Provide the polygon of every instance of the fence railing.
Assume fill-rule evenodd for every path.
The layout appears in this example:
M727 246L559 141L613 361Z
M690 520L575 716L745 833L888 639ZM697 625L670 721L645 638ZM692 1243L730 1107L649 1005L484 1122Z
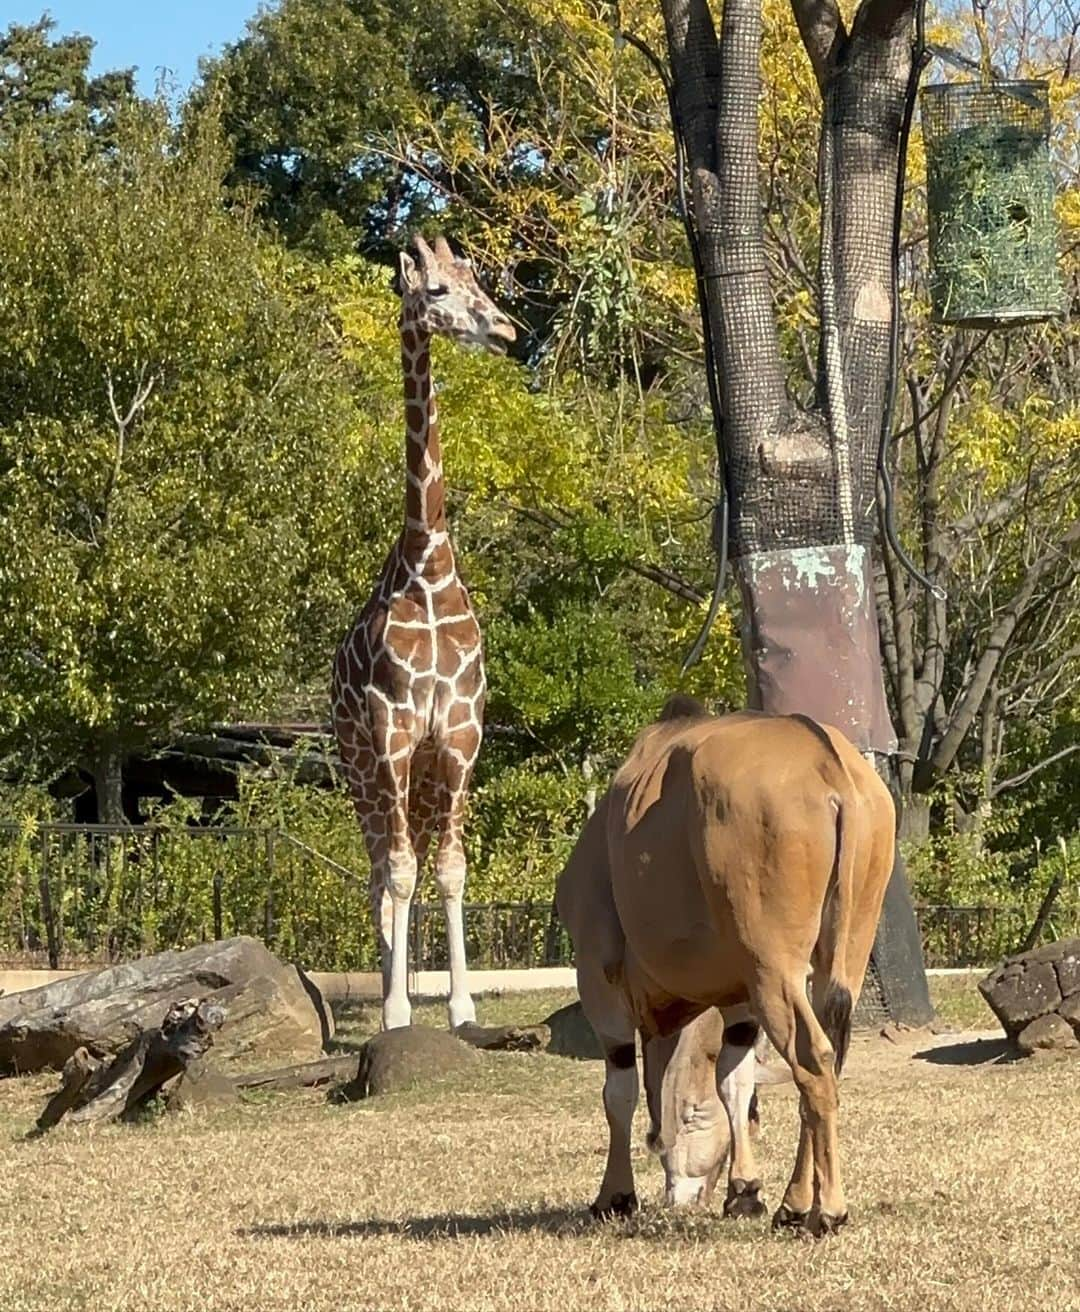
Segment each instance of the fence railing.
M0 962L71 967L113 961L236 934L255 934L282 956L331 969L355 968L376 958L366 880L283 831L272 827L125 826L49 824L29 830L0 824Z
M47 965L59 969L122 960L156 951L242 933L258 936L279 955L318 970L377 970L378 950L370 914L366 875L328 857L287 832L272 827L123 826L50 824L28 829L0 823L0 965ZM475 967L506 968L571 964L572 946L549 900L467 904L465 911L467 958ZM1020 947L1035 912L1019 906L920 906L917 910L927 966L988 966ZM445 923L440 905L416 902L410 930L413 969L444 969L447 963ZM1044 930L1045 939L1080 933L1080 908L1073 897L1060 906Z

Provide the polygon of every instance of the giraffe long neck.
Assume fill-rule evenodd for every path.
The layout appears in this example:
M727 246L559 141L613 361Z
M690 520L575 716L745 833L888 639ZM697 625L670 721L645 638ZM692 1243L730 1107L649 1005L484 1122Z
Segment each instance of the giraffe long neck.
M430 333L403 318L401 329L401 343L406 419L406 469L405 539L426 539L446 532L445 493L437 411L430 366Z

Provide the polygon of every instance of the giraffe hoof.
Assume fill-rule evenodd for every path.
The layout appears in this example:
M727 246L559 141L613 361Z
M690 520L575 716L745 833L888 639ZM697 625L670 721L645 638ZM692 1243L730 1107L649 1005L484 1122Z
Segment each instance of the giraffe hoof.
M465 1002L451 1001L448 1006L448 1015L449 1029L454 1033L460 1026L476 1025L476 1009L470 997Z
M747 1180L731 1179L729 1184L722 1214L727 1218L755 1218L765 1214L766 1206L760 1196L761 1179Z
M602 1204L598 1201L591 1205L590 1213L594 1220L608 1220L620 1217L628 1217L638 1210L639 1206L638 1200L635 1192L614 1194L606 1204Z

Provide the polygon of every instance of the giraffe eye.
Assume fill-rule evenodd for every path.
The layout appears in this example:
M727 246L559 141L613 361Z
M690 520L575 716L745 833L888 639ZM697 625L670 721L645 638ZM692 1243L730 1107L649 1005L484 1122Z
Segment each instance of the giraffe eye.
M448 292L449 288L445 285L437 285L428 288L428 295L434 298L445 296Z

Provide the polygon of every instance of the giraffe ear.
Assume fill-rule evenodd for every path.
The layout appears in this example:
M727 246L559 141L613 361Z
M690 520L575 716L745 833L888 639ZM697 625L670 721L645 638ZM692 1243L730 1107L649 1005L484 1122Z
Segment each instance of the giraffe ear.
M421 278L416 263L412 257L406 252L400 252L397 272L394 282L394 288L399 295L415 291L420 286Z

